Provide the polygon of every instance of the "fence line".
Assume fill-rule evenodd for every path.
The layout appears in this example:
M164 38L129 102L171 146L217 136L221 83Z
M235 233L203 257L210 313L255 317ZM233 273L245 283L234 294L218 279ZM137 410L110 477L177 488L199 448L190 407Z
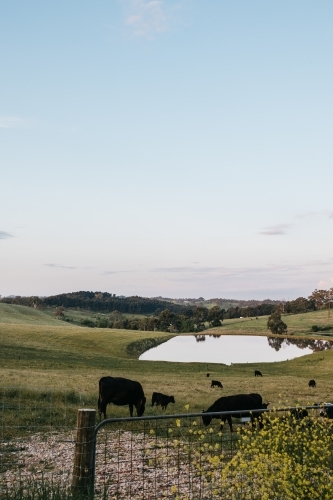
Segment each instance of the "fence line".
M93 402L71 391L64 394L56 391L46 390L26 391L13 388L0 391L0 498L2 488L12 487L16 483L32 480L38 482L48 480L69 489L76 476L86 479L91 473L94 485L86 490L98 500L104 498L110 500L168 499L183 498L204 500L219 497L214 491L223 491L219 476L222 469L238 451L238 435L230 433L226 427L220 433L220 422L215 420L206 428L202 422L202 413L193 413L107 419L95 425L75 425L78 405L81 401L89 406ZM274 411L278 414L304 409L314 414L326 407L313 405L257 410L264 414ZM94 446L93 463L83 461L90 444ZM77 433L79 426L82 431L93 428L93 435L88 438L79 437ZM78 466L74 467L75 448L80 459ZM249 414L248 410L225 413L237 415ZM221 412L208 412L204 415L221 416ZM215 456L221 457L217 463Z

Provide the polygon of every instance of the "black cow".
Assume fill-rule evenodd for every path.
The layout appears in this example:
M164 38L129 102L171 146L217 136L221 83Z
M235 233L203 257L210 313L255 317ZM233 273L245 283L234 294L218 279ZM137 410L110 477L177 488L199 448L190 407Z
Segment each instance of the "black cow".
M170 396L162 394L163 393L153 392L152 397L152 405L153 407L155 403L157 405L155 406L161 405L162 409L166 409L167 405L170 403L175 403L175 401L174 396Z
M145 410L146 397L145 396L141 385L139 382L120 377L112 377L108 376L106 377L102 377L99 382L99 390L98 409L100 417L103 412L105 419L106 417L106 408L107 404L112 403L118 406L129 405L130 415L132 418L133 414L133 406L135 406L138 416L142 416Z
M261 395L254 393L250 394L241 394L222 397L217 400L205 411L202 413L215 412L241 411L244 410L258 410L263 408L262 398ZM204 425L207 426L211 423L212 418L220 418L223 423L227 420L229 424L230 430L233 433L232 422L232 415L218 415L215 417L208 415L203 415L202 418ZM251 420L253 424L254 417L252 413L250 413L243 416L250 415ZM241 414L235 415L239 417Z
M333 404L329 403L323 403L329 405L327 406L320 412L320 416L326 417L330 419L333 419Z
M216 386L217 387L223 388L223 386L221 382L216 380L212 380L211 385L212 388Z
M316 387L316 383L314 379L312 379L308 382L308 386L311 387L315 388Z
M261 371L257 370L256 369L254 373L255 377L259 376L262 377L262 375Z
M237 414L233 414L232 417L241 419L242 418L247 417L251 417L252 427L254 427L254 419L258 419L260 428L263 428L262 417L263 414L268 407L270 403L262 403L259 410L259 408L258 407L258 411L254 411L247 413Z

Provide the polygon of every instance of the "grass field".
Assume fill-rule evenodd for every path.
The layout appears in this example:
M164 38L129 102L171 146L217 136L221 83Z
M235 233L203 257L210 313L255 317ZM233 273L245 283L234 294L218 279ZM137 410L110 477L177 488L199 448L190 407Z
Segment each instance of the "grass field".
M106 375L123 376L140 381L149 402L153 391L175 395L176 405L168 405L168 413L184 412L184 406L189 403L191 411L200 411L210 405L220 396L244 392L260 392L264 400L277 405L281 402L292 404L298 402L302 404L325 401L333 402L333 351L323 351L285 362L231 365L209 364L210 378L206 377L207 363L177 363L142 361L137 359L147 341L158 343L167 340L172 335L162 332L151 332L84 328L61 321L47 313L22 306L0 304L0 372L2 388L20 387L27 390L44 390L48 388L58 392L73 390L85 396L90 401L97 400L99 378ZM294 336L329 339L329 334L311 334L311 326L315 324L325 326L331 324L326 311L317 312L284 317L289 333ZM263 317L256 320L247 318L224 321L223 327L207 330L207 334L228 334L267 335L267 318ZM108 413L113 416L128 415L128 409L111 406ZM224 390L209 388L211 378L222 380ZM317 389L309 389L307 383L310 378L316 378ZM147 406L145 414L158 414L161 410ZM265 375L261 378L254 378L254 369L259 369Z

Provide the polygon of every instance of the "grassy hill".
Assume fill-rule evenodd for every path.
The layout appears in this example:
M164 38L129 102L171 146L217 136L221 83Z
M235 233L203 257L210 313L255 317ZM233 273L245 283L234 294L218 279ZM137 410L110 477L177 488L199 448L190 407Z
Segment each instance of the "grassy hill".
M282 315L282 319L288 325L288 335L304 336L313 335L312 328L313 325L317 325L323 327L331 326L332 328L326 332L322 332L322 336L329 336L330 332L333 337L333 317L328 317L328 310L320 310L301 314L288 314ZM227 319L223 321L223 326L209 330L209 332L213 332L217 334L237 334L256 335L261 334L266 335L270 332L267 329L267 322L268 316L262 316L257 319L253 318L249 318Z
M48 311L49 312L42 311L29 307L18 305L11 305L0 303L0 323L21 324L31 324L48 325L58 325L59 323L54 314L54 309L52 314Z
M97 400L99 378L105 375L124 376L141 382L149 401L154 390L175 396L176 404L168 407L169 412L183 412L185 403L194 411L200 411L220 396L244 392L260 392L266 401L277 404L281 401L292 403L300 402L305 404L309 402L333 401L333 351L323 351L289 361L274 363L251 363L228 366L221 364L209 364L210 379L206 377L207 363L178 363L139 361L138 357L147 345L153 345L166 340L172 336L162 332L153 332L84 328L60 321L40 311L20 306L0 304L0 364L1 388L19 387L30 389L42 389L51 388L58 391L72 390L90 395L92 401ZM256 334L267 335L267 318L245 319L226 320L223 327L207 330L206 334ZM293 335L327 339L326 335L311 334L311 324L328 324L327 311L283 317ZM222 380L224 390L209 388L211 378ZM127 409L112 407L112 415L127 415ZM317 389L309 389L307 383L310 378L316 378ZM265 375L261 378L254 378L254 369L259 369ZM157 414L160 410L148 406L146 414Z

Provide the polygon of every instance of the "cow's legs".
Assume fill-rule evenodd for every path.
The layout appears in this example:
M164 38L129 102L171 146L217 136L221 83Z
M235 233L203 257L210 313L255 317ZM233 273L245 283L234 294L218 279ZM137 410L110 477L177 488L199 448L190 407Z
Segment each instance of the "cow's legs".
M228 422L230 428L230 432L233 432L232 422L232 418L229 414L227 417L226 415L226 418Z
M106 413L106 409L107 403L103 402L100 396L98 400L98 401L98 411L100 419L100 421L102 417L102 413L104 415L104 419L106 419L107 418Z
M129 403L130 417L133 417L133 403Z

